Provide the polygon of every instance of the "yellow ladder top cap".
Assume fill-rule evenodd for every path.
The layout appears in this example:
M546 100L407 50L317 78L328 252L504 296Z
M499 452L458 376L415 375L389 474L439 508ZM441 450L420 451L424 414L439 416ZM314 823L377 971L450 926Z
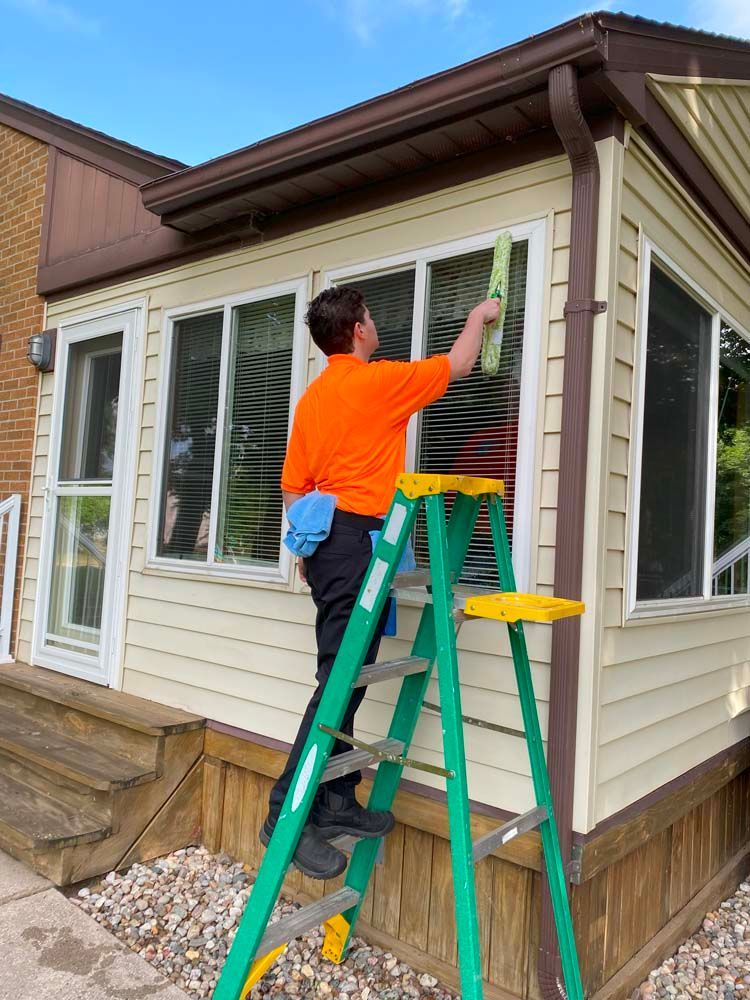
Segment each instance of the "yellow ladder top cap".
M560 598L512 592L485 594L467 598L464 610L466 615L504 621L513 623L519 620L550 622L564 618L583 614L585 607L584 603Z
M402 473L397 477L396 486L407 498L412 499L423 496L449 492L458 492L472 496L479 496L491 494L504 495L504 481L489 478L436 474Z

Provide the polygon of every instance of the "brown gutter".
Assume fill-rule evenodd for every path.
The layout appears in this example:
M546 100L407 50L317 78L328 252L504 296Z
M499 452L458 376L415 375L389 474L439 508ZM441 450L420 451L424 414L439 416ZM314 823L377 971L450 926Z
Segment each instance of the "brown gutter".
M571 64L556 66L549 74L549 105L554 126L569 157L572 170L572 203L567 302L565 306L566 328L557 510L554 593L572 599L581 598L588 432L594 314L603 311L607 304L594 302L597 244L599 169L596 146L579 104L577 73ZM571 857L580 635L580 618L576 617L555 622L552 635L548 744L548 768L563 860L567 863ZM566 995L563 985L558 942L546 879L543 879L538 970L539 983L545 1000L559 1000Z
M355 151L371 148L495 104L500 100L528 88L535 75L542 84L550 68L567 60L587 60L590 68L601 65L605 54L602 34L591 15L584 15L532 38L321 119L196 166L147 183L142 188L144 207L160 216L170 216L191 205L207 202L240 187L245 188L268 178L326 164Z

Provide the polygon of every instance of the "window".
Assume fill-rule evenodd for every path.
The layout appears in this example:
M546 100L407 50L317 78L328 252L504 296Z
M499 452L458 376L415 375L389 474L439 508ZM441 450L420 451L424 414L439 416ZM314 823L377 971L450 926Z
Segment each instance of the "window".
M171 318L168 361L169 391L166 405L164 458L155 553L158 558L211 567L213 571L248 572L266 579L282 579L289 562L282 547L283 509L279 484L291 414L299 388L300 373L294 369L301 352L296 349L306 288L295 284L198 313Z
M485 476L505 480L505 509L510 537L523 554L513 556L518 577L526 578L527 518L514 525L514 511L518 488L517 454L522 413L522 370L533 371L536 360L535 343L526 344L532 361L526 366L524 332L529 324L527 314L527 278L532 237L514 234L500 373L492 377L483 376L478 364L471 376L451 384L445 396L420 413L412 428L409 461L420 471ZM447 352L462 329L469 310L486 296L493 255L493 238L486 238L480 248L457 254L450 246L442 255L436 250L389 272L373 276L342 276L335 283L351 285L362 291L378 328L380 347L374 359L406 360ZM465 562L463 582L482 587L496 587L498 582L488 516L481 514ZM418 563L427 564L426 525L421 511L413 540ZM527 448L533 450L535 399L527 399L525 425ZM530 485L526 477L524 504L530 505Z
M634 603L643 606L650 602L691 603L715 597L734 597L748 594L748 555L750 547L750 341L731 327L714 307L699 299L688 283L681 280L647 248L648 276L642 410L640 433L640 475L636 515L637 535Z

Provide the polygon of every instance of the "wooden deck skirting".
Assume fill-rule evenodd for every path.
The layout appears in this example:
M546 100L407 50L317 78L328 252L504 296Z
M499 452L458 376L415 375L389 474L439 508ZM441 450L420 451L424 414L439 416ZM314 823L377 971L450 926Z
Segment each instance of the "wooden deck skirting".
M651 796L640 811L631 806L615 825L606 824L575 846L581 863L581 882L572 886L572 906L586 995L605 1000L628 996L653 966L698 925L704 913L727 895L746 874L748 832L750 828L750 748L745 742L687 780L678 781L660 797ZM373 943L395 951L415 967L433 973L449 986L459 988L446 806L440 801L407 789L400 791L393 806L398 825L385 842L385 863L378 867L363 907L360 925L361 934ZM535 973L539 934L540 854L538 834L524 835L477 865L477 890L487 996L493 1000L542 1000ZM284 751L209 725L205 732L203 772L203 842L212 850L222 850L256 868L263 853L257 835L267 807L268 793L284 759ZM343 878L322 884L294 872L286 879L285 892L302 900L314 899L338 887ZM501 820L477 813L471 817L475 837L497 826Z

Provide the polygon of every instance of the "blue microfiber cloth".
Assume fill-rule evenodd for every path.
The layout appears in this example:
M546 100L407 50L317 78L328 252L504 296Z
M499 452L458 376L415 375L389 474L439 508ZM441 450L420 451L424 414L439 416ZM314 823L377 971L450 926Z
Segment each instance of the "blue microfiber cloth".
M388 605L388 609L386 623L384 631L384 636L395 636L397 633L397 603L395 597L390 597ZM397 572L407 572L415 570L417 567L415 557L410 539L409 539L397 568ZM370 533L373 551L381 535L381 531L377 530Z
M298 500L287 510L289 528L283 542L295 556L308 557L314 553L319 543L328 537L338 497L314 490Z

